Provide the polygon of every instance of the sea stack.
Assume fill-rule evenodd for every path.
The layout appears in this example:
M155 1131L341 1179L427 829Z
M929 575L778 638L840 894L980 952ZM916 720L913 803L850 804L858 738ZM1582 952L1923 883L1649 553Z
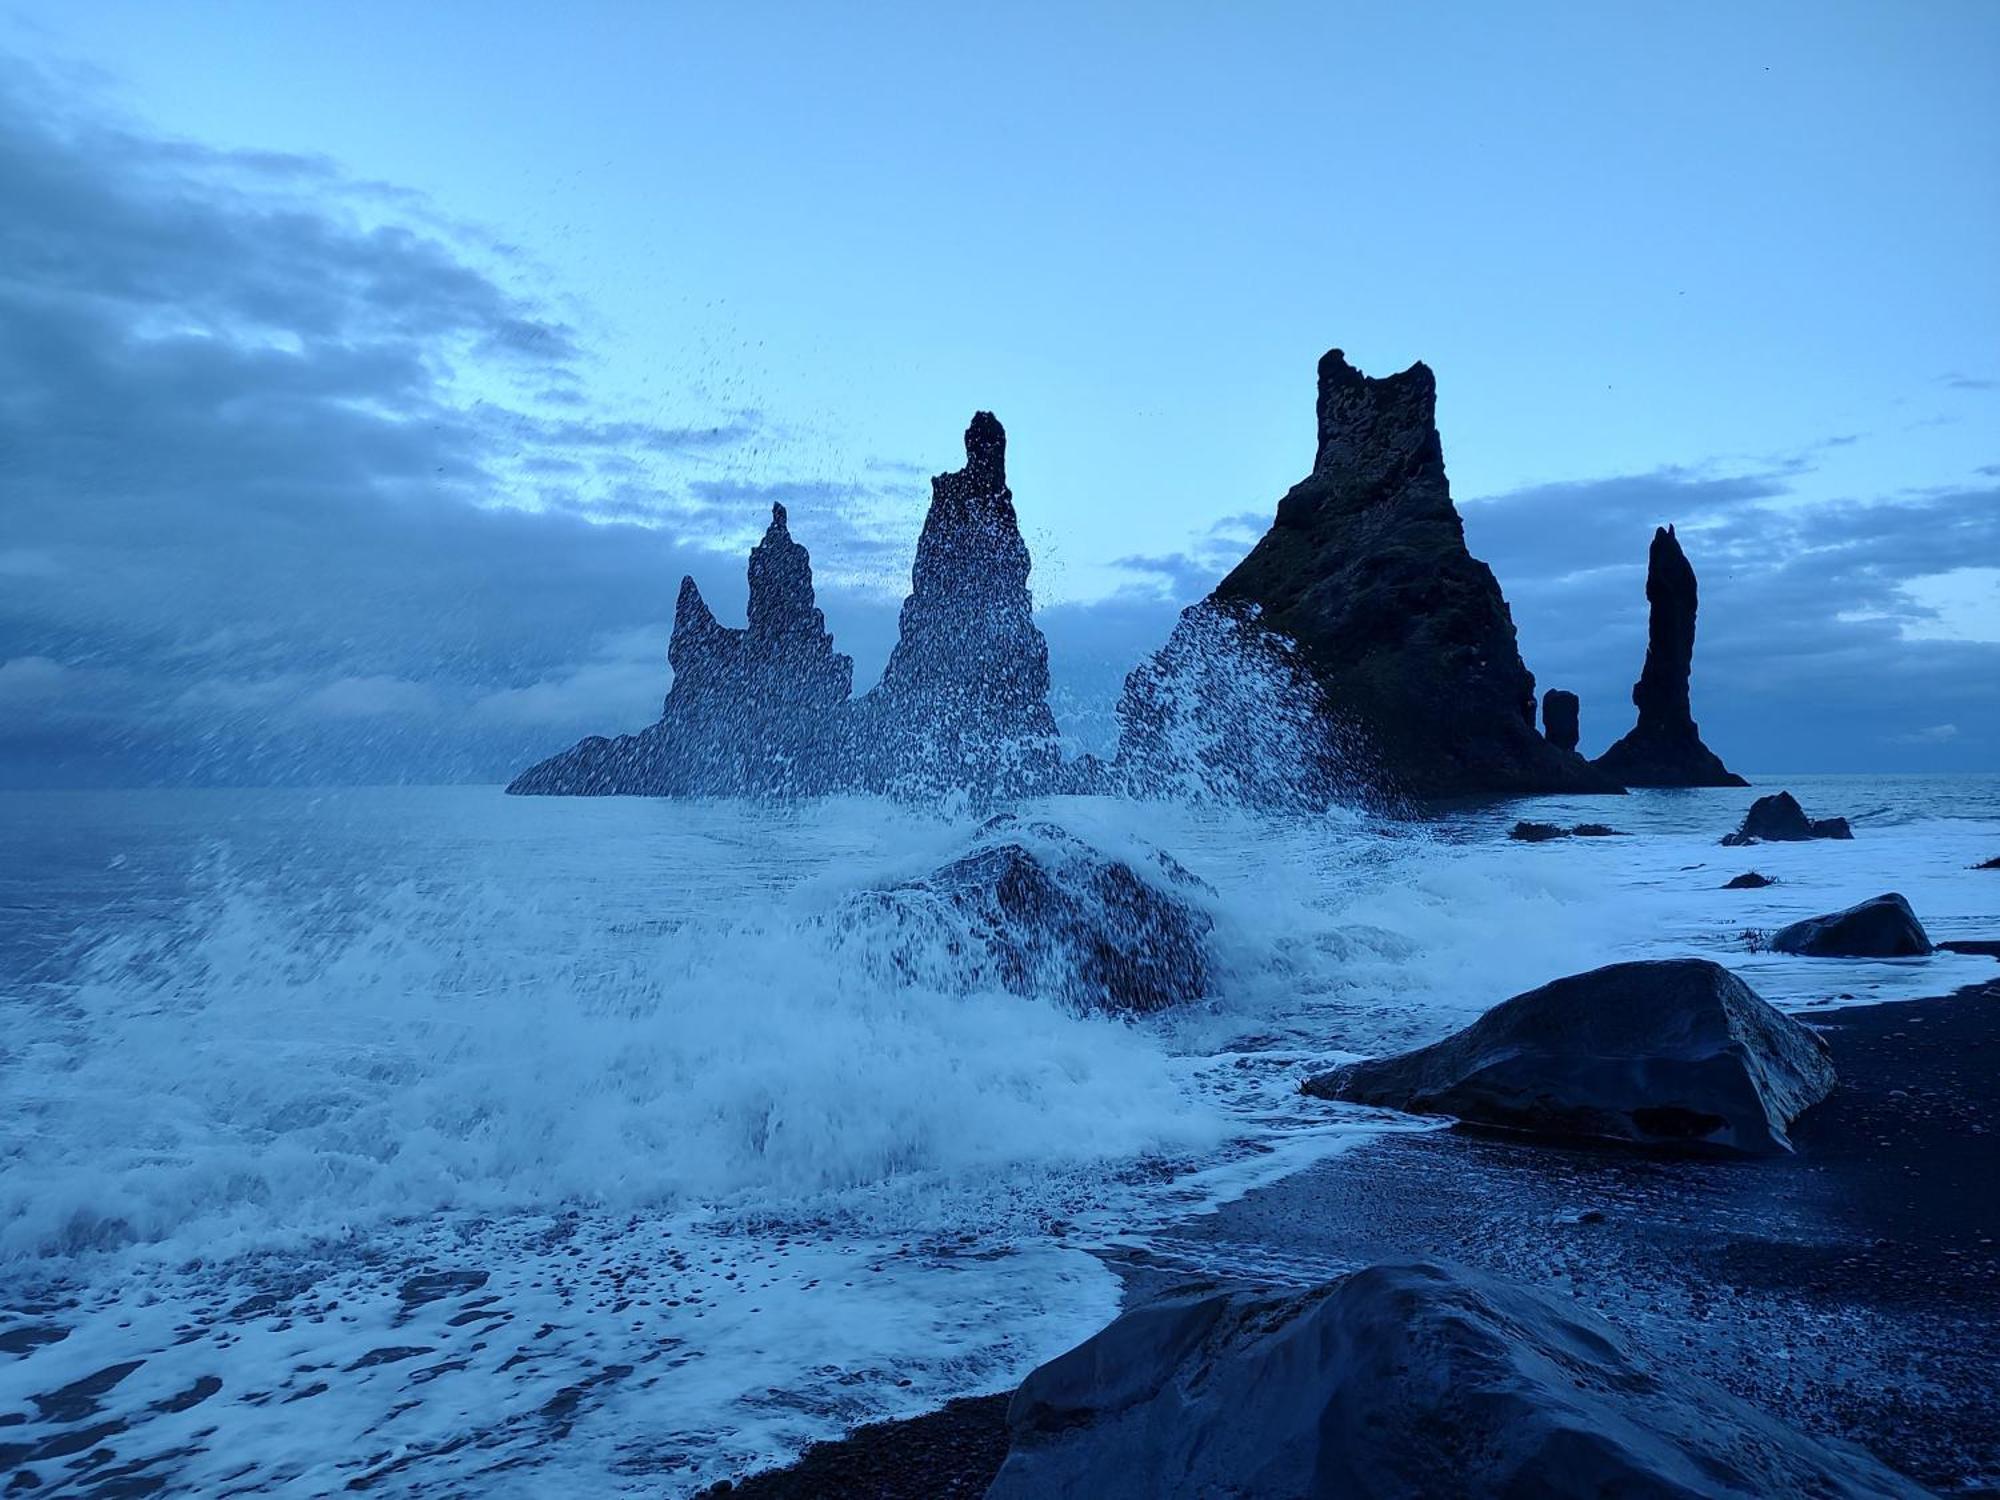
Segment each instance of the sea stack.
M1698 603L1697 578L1670 526L1657 528L1649 552L1646 594L1649 606L1648 645L1641 674L1631 694L1639 715L1635 727L1597 759L1595 765L1628 786L1746 786L1703 742L1691 713L1690 680Z
M1061 766L1056 724L1047 700L1050 682L1046 641L1033 621L1029 553L1021 535L1005 471L1006 434L996 416L977 412L965 433L966 466L932 479L932 500L916 552L910 593L901 610L898 640L880 681L859 704L867 781L883 790L962 788L1007 796L1055 789Z
M691 576L681 581L667 656L674 675L658 722L635 735L591 738L521 774L507 790L514 793L687 795L809 794L835 789L844 781L852 659L836 653L815 600L809 554L789 534L785 508L775 504L768 530L748 558L748 628L725 627L716 620Z
M1580 702L1576 694L1562 689L1550 689L1543 696L1543 722L1545 738L1559 749L1575 752L1580 738Z
M1491 570L1469 553L1449 488L1435 415L1435 378L1422 362L1387 378L1368 378L1335 349L1318 364L1317 452L1311 473L1281 499L1272 529L1216 589L1209 602L1288 638L1324 696L1330 759L1344 758L1343 731L1356 730L1375 772L1393 790L1424 797L1620 791L1616 779L1537 733L1533 678L1521 660L1511 615Z

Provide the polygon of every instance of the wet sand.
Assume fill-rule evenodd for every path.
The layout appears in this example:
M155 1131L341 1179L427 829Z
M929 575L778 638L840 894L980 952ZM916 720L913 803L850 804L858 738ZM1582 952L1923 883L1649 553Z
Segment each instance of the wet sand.
M1107 1256L1127 1282L1127 1306L1163 1291L1201 1268L1264 1283L1310 1284L1372 1260L1411 1255L1457 1262L1576 1296L1663 1364L1699 1373L1801 1429L1856 1442L1920 1482L1962 1495L2000 1495L2000 1157L2000 978L1934 999L1804 1014L1831 1045L1841 1085L1793 1128L1797 1156L1772 1162L1664 1159L1612 1148L1570 1148L1455 1130L1387 1137L1150 1239L1151 1248ZM798 1465L737 1483L735 1493L760 1498L979 1495L1005 1455L1004 1397L969 1399L912 1422L881 1424L812 1450Z

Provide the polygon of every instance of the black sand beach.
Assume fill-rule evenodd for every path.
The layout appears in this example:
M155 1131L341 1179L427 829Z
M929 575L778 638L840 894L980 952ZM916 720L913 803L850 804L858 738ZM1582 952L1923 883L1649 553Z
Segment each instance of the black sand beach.
M1797 1156L1773 1161L1666 1160L1617 1149L1564 1148L1454 1130L1386 1137L1153 1238L1154 1249L1112 1259L1127 1284L1128 1306L1218 1263L1250 1282L1310 1283L1377 1259L1414 1256L1452 1261L1576 1296L1660 1362L1700 1374L1807 1432L1852 1440L1917 1480L1954 1495L2000 1495L2000 1189L2000 979L1932 999L1806 1014L1831 1045L1841 1085L1793 1128ZM811 1450L799 1464L737 1482L732 1492L757 1498L979 1495L1005 1455L1004 1396L963 1400L915 1421L877 1425Z

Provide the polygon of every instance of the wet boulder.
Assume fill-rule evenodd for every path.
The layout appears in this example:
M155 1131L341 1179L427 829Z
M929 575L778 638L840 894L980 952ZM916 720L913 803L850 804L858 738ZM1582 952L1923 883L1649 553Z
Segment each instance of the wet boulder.
M1465 1123L1559 1137L1606 1138L1643 1146L1775 1154L1792 1150L1786 1127L1830 1091L1836 1078L1825 1046L1814 1033L1769 1005L1744 982L1711 960L1681 959L1621 963L1561 979L1503 1002L1461 1031L1418 1051L1350 1064L1306 1081L1307 1094L1423 1114L1453 1115Z
M1522 820L1515 823L1509 831L1509 839L1524 842L1544 842L1573 837L1594 838L1623 836L1622 831L1605 824L1593 822L1580 823L1569 828L1551 824Z
M1730 890L1767 888L1777 883L1775 879L1756 871L1750 871L1733 877L1724 884L1723 889Z
M1807 918L1779 930L1768 941L1773 951L1812 957L1892 958L1929 956L1936 948L1906 899L1898 893L1885 893L1838 912Z
M1628 1352L1616 1330L1576 1303L1467 1270L1417 1261L1369 1266L1302 1294L1219 1289L1209 1282L1131 1309L1085 1343L1030 1373L1009 1404L1012 1446L986 1500L1174 1500L1213 1496L1492 1497L1533 1495L1558 1500L1814 1495L1833 1500L1925 1494L1858 1448L1805 1436L1710 1383Z
M1558 825L1522 820L1515 823L1509 831L1509 839L1522 842L1545 842L1570 837L1568 830Z
M958 989L994 988L1053 1000L1075 1010L1141 1014L1202 998L1212 983L1207 940L1214 921L1199 903L1211 888L1160 850L1143 850L1119 859L1057 825L1003 814L984 824L971 850L922 877L852 897L842 916L847 931L862 935L855 948L871 961L885 954L899 976Z
M1845 817L1810 819L1789 791L1757 798L1738 830L1720 840L1726 846L1742 846L1761 841L1790 842L1818 839L1852 839L1852 832Z

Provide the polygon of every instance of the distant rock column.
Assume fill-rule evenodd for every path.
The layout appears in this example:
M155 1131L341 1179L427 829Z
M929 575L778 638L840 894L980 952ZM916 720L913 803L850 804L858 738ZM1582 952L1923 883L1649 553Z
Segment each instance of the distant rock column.
M1629 786L1747 786L1704 745L1691 712L1690 683L1698 604L1697 578L1671 526L1657 528L1649 550L1646 596L1649 604L1648 644L1642 671L1631 695L1639 714L1635 727L1597 759L1596 765Z
M962 788L1007 795L1053 789L1061 767L1055 719L1047 701L1050 683L1046 641L1033 622L1029 552L1021 536L1005 469L1006 434L993 413L978 412L965 433L966 466L932 479L933 496L917 549L910 592L901 611L898 640L881 680L862 701L857 730L857 755L870 769L869 780L885 789Z
M1544 736L1553 745L1563 750L1574 751L1580 740L1580 703L1576 694L1565 690L1549 689L1543 697L1543 718Z

